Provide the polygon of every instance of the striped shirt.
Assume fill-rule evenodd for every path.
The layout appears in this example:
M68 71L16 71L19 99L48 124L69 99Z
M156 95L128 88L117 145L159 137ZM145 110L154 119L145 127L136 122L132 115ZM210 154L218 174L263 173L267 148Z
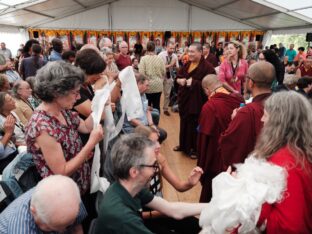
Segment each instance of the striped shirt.
M0 215L0 233L11 234L39 234L48 233L53 234L58 232L42 232L36 224L32 215L30 211L30 203L31 197L35 189L31 189L12 202ZM88 215L83 204L81 203L78 215L76 220L73 225L81 223L83 219Z
M163 88L163 77L165 76L166 68L165 70L165 65L162 59L156 55L145 55L145 56L141 58L138 68L139 68L139 72L146 76L149 80L149 90L145 93L155 93L162 92Z

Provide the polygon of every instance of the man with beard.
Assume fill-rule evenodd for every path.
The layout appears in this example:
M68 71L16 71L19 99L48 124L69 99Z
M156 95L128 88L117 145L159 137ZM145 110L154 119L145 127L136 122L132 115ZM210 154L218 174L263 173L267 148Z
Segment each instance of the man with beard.
M107 190L100 206L97 223L96 222L95 233L128 233L126 234L159 233L163 234L170 233L186 233L190 234L199 232L198 221L194 222L195 218L190 216L199 215L207 204L194 203L170 202L155 196L147 189L153 176L159 169L158 163L156 158L154 142L138 134L128 134L121 137L114 145L111 153L112 157L113 170L116 180ZM171 218L165 218L154 219L149 218L150 223L146 226L142 218L142 206L158 211L162 214ZM183 219L178 222L174 219ZM194 220L190 221L191 217ZM171 230L178 230L174 232Z
M245 158L252 152L255 146L257 138L263 126L261 119L263 115L264 102L271 94L271 85L275 77L275 70L272 64L263 61L255 63L249 67L246 78L246 87L251 94L253 98L252 102L241 108L234 110L232 116L233 118L228 127L221 135L219 141L220 156L224 162L224 169L233 164L244 162Z
M176 81L179 85L178 96L178 100L180 120L180 124L179 145L174 148L175 151L182 151L188 155L192 158L196 158L197 130L199 114L204 103L206 102L207 98L205 94L202 89L202 80L206 75L211 74L215 74L215 71L212 65L204 59L202 46L200 43L193 43L189 48L189 62L179 70Z
M202 86L209 100L204 104L199 118L198 139L197 151L198 155L198 161L197 165L203 169L204 173L201 178L202 189L200 198L200 202L209 202L212 196L212 179L221 172L223 171L223 163L218 154L218 141L221 134L224 130L226 130L231 120L231 115L234 109L239 107L240 103L244 103L243 97L239 94L233 93L225 88L216 75L207 75L202 82Z

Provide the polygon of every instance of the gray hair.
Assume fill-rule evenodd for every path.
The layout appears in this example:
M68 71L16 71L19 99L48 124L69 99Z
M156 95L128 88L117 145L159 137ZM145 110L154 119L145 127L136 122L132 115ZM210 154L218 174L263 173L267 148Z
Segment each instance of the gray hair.
M109 38L105 37L104 37L100 40L99 45L99 47L101 51L104 46L105 48L107 43L112 43L112 42Z
M299 78L294 74L285 74L283 82L284 85L293 85L297 84Z
M136 80L138 84L142 84L147 80L149 80L146 76L141 73L137 73L136 75L135 73Z
M70 177L59 175L52 175L45 178L39 182L35 188L31 198L31 207L35 207L36 213L40 220L46 224L49 224L54 217L54 211L60 209L61 207L68 206L67 210L68 209L77 209L77 214L78 214L80 202L81 202L80 193L77 185ZM51 204L51 199L54 201Z
M84 83L85 77L83 72L81 69L63 61L57 61L53 62L50 62L37 71L36 79L35 82L34 91L41 100L45 102L53 102L56 97L63 96L67 96L68 92L74 89L80 85Z
M19 99L21 98L19 93L18 92L18 91L20 87L24 82L29 83L23 80L19 80L15 82L12 88L12 96L18 99Z
M269 158L274 153L283 147L287 146L292 153L298 163L303 167L305 166L305 159L312 163L312 114L312 107L308 100L302 95L294 91L283 91L274 94L266 100L264 109L269 115L268 120L264 125L258 141L255 148L255 156L263 158Z
M147 148L151 148L154 147L154 143L150 140L143 136L135 133L130 133L132 134L123 135L114 145L111 152L113 168L114 175L116 179L129 179L129 172L130 168L138 166L145 163L146 159L145 153Z

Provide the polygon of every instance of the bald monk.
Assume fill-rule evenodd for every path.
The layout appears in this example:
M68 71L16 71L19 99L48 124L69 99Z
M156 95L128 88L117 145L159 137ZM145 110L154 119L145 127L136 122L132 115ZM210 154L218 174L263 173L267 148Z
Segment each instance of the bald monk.
M222 134L219 141L219 145L220 155L224 162L224 169L233 164L243 162L245 159L255 147L256 140L263 126L261 119L263 115L264 102L271 94L271 85L275 77L275 70L272 64L265 62L257 62L249 67L246 78L247 78L246 85L247 90L253 95L253 101L245 106L237 110L236 115L231 122L226 130Z
M175 151L182 151L188 155L192 158L196 158L197 131L198 121L199 116L201 109L207 98L202 89L201 82L204 77L209 74L215 74L215 71L212 65L204 59L203 54L203 49L201 43L194 43L190 45L188 54L189 56L189 62L182 67L179 71L177 75L177 82L179 86L178 95L178 100L180 120L180 124L179 145L174 148Z
M202 190L200 198L200 202L209 202L212 196L212 188L211 183L213 178L223 170L223 163L221 159L218 155L218 142L220 135L228 126L231 120L231 115L234 109L239 107L240 103L244 103L243 97L239 94L233 93L225 88L216 75L207 75L202 82L202 87L205 93L208 97L208 101L203 105L199 119L198 140L197 150L198 154L198 166L202 167L204 172L201 178Z

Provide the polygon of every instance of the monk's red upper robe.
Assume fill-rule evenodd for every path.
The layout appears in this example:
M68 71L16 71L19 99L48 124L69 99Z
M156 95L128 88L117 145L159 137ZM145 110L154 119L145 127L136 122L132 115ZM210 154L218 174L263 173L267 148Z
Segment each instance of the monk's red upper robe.
M212 196L211 183L212 179L223 170L223 163L221 159L218 154L218 142L220 134L227 128L231 120L231 115L234 109L239 107L240 103L244 103L244 100L241 95L235 94L216 93L216 94L210 97L203 107L200 116L199 121L198 142L197 146L198 160L198 165L205 171L201 179L202 185L203 186L201 195L200 202L208 202Z
M263 126L261 119L263 115L264 107L264 102L270 95L270 93L266 93L254 97L253 102L248 104L244 107L240 108L235 117L231 122L228 127L221 135L219 141L219 147L220 155L224 162L224 169L231 165L235 163L239 163L244 161L247 156L252 152L255 146L257 138Z

